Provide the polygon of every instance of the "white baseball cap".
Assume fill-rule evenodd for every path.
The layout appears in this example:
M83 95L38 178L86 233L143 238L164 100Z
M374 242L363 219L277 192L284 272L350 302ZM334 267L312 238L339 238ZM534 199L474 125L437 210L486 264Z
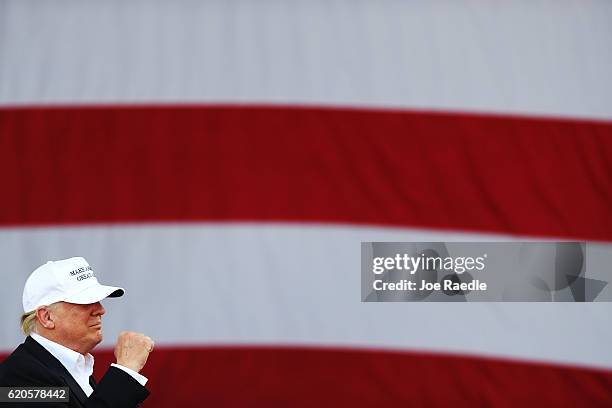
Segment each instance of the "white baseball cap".
M123 288L101 285L94 275L93 270L83 257L74 257L65 260L49 261L32 272L25 283L22 300L24 312L28 313L40 307L61 301L78 304L89 304L98 302L107 297L121 297L125 292Z

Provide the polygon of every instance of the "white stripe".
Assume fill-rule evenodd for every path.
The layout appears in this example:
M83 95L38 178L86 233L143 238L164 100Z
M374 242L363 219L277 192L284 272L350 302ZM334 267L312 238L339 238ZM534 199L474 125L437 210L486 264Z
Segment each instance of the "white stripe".
M264 224L221 224L174 224L134 226L66 227L0 230L0 254L4 276L0 287L0 349L9 350L21 341L18 328L23 283L30 271L47 260L79 255L88 258L101 282L126 287L125 298L105 300L105 345L112 345L121 329L137 330L152 336L158 345L219 344L296 344L426 350L506 357L612 368L612 327L609 323L612 303L563 304L527 303L360 303L360 241L497 240L501 237L399 229L358 228L335 226ZM611 246L590 246L589 269L596 258L600 264L609 264L612 257Z
M321 0L283 1L126 1L118 0L104 2L7 0L0 4L0 104L156 102L261 103L371 106L500 112L612 118L612 2L594 0L569 2L523 0L503 3L474 1L325 1Z

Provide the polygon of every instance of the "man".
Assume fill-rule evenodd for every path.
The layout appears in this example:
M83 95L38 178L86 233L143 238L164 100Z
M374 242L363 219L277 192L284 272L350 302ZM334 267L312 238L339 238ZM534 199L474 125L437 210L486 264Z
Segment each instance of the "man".
M141 333L121 332L115 348L116 364L112 364L100 382L96 383L92 375L94 359L89 352L102 341L102 317L106 311L99 301L108 297L121 297L125 290L121 288L101 285L97 280L91 267L84 258L76 257L57 261L50 261L36 269L26 281L23 293L23 304L22 329L28 337L0 366L0 387L18 386L23 387L69 387L69 402L53 402L37 403L42 407L136 407L150 394L145 387L147 378L139 374L154 346L153 340ZM7 402L6 407L14 407L19 405Z

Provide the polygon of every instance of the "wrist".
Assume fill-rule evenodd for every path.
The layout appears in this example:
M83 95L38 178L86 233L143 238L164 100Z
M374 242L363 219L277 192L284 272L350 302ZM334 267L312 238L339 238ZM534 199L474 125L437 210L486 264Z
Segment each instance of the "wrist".
M127 362L121 360L117 360L116 364L123 367L127 368L138 373L143 368L131 363Z
M117 363L113 363L112 362L111 367L115 367L125 372L137 381L143 386L145 386L148 381L148 378L137 372L129 368L124 366Z

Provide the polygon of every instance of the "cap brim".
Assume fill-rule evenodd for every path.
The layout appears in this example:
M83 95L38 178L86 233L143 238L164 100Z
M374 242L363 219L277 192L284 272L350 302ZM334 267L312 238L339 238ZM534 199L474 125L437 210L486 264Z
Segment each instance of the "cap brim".
M121 297L125 292L124 288L108 286L97 284L84 290L65 299L64 300L65 302L79 304L89 304L98 302L108 297Z

